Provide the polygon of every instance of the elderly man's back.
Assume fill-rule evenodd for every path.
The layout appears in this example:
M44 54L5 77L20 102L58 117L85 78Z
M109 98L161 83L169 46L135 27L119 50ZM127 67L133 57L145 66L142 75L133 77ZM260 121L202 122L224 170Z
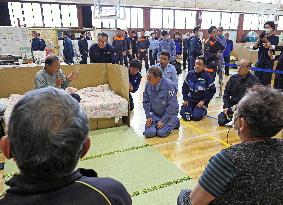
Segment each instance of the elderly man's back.
M7 192L1 200L0 198L0 204L7 205L29 205L33 204L48 205L91 205L95 204L104 205L116 204L118 205L131 204L130 198L126 190L122 184L117 181L110 178L98 178L94 175L86 173L84 177L79 171L72 175L64 178L65 179L52 179L52 178L44 180L33 179L23 176L16 176L6 183L11 187ZM88 172L86 170L80 172Z
M14 158L19 169L20 173L13 176L6 184L10 187L5 194L0 200L0 204L7 205L86 205L98 204L103 205L131 205L131 198L126 189L120 182L110 178L99 178L94 170L79 169L75 170L79 158L84 157L90 147L90 140L88 136L89 129L87 116L79 105L77 101L63 91L52 87L48 87L29 92L15 105L9 121L8 136L2 137L0 142L1 148L6 158Z

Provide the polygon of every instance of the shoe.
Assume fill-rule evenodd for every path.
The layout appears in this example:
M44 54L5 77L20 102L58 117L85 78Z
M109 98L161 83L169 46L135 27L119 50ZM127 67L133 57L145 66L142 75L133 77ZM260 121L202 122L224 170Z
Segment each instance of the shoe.
M183 118L185 121L190 121L191 119L191 114L189 112L185 112Z
M232 127L234 123L235 122L231 121L227 123L226 122L225 126L230 127Z
M175 128L176 130L180 128L180 121L179 121Z

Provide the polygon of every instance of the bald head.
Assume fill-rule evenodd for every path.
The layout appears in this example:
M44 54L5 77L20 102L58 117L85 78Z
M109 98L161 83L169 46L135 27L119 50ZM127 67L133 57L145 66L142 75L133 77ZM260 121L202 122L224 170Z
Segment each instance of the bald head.
M246 59L242 59L239 64L238 67L238 74L242 77L243 77L249 73L252 65L252 62L251 61Z

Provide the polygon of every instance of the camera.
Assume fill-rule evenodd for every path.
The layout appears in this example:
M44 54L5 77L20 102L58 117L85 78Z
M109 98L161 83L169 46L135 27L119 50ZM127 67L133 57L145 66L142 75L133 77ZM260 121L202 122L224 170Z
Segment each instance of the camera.
M266 37L267 35L266 36L266 31L262 31L262 32L259 36L260 39L262 39Z

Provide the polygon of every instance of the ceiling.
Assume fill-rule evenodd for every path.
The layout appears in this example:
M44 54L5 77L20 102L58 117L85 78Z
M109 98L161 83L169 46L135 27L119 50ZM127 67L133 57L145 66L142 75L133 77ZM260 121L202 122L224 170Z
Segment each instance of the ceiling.
M276 4L268 4L252 2L241 0L138 0L140 1L134 0L121 0L121 5L125 6L146 7L157 7L180 8L189 8L211 10L224 10L238 12L258 13L267 14L273 14L275 13L279 15L283 15L283 5L279 3L280 1ZM23 0L21 1L52 2L56 3L60 2L62 3L85 4L94 4L94 0ZM107 5L111 5L115 4L120 0L95 0L100 2L102 4Z

